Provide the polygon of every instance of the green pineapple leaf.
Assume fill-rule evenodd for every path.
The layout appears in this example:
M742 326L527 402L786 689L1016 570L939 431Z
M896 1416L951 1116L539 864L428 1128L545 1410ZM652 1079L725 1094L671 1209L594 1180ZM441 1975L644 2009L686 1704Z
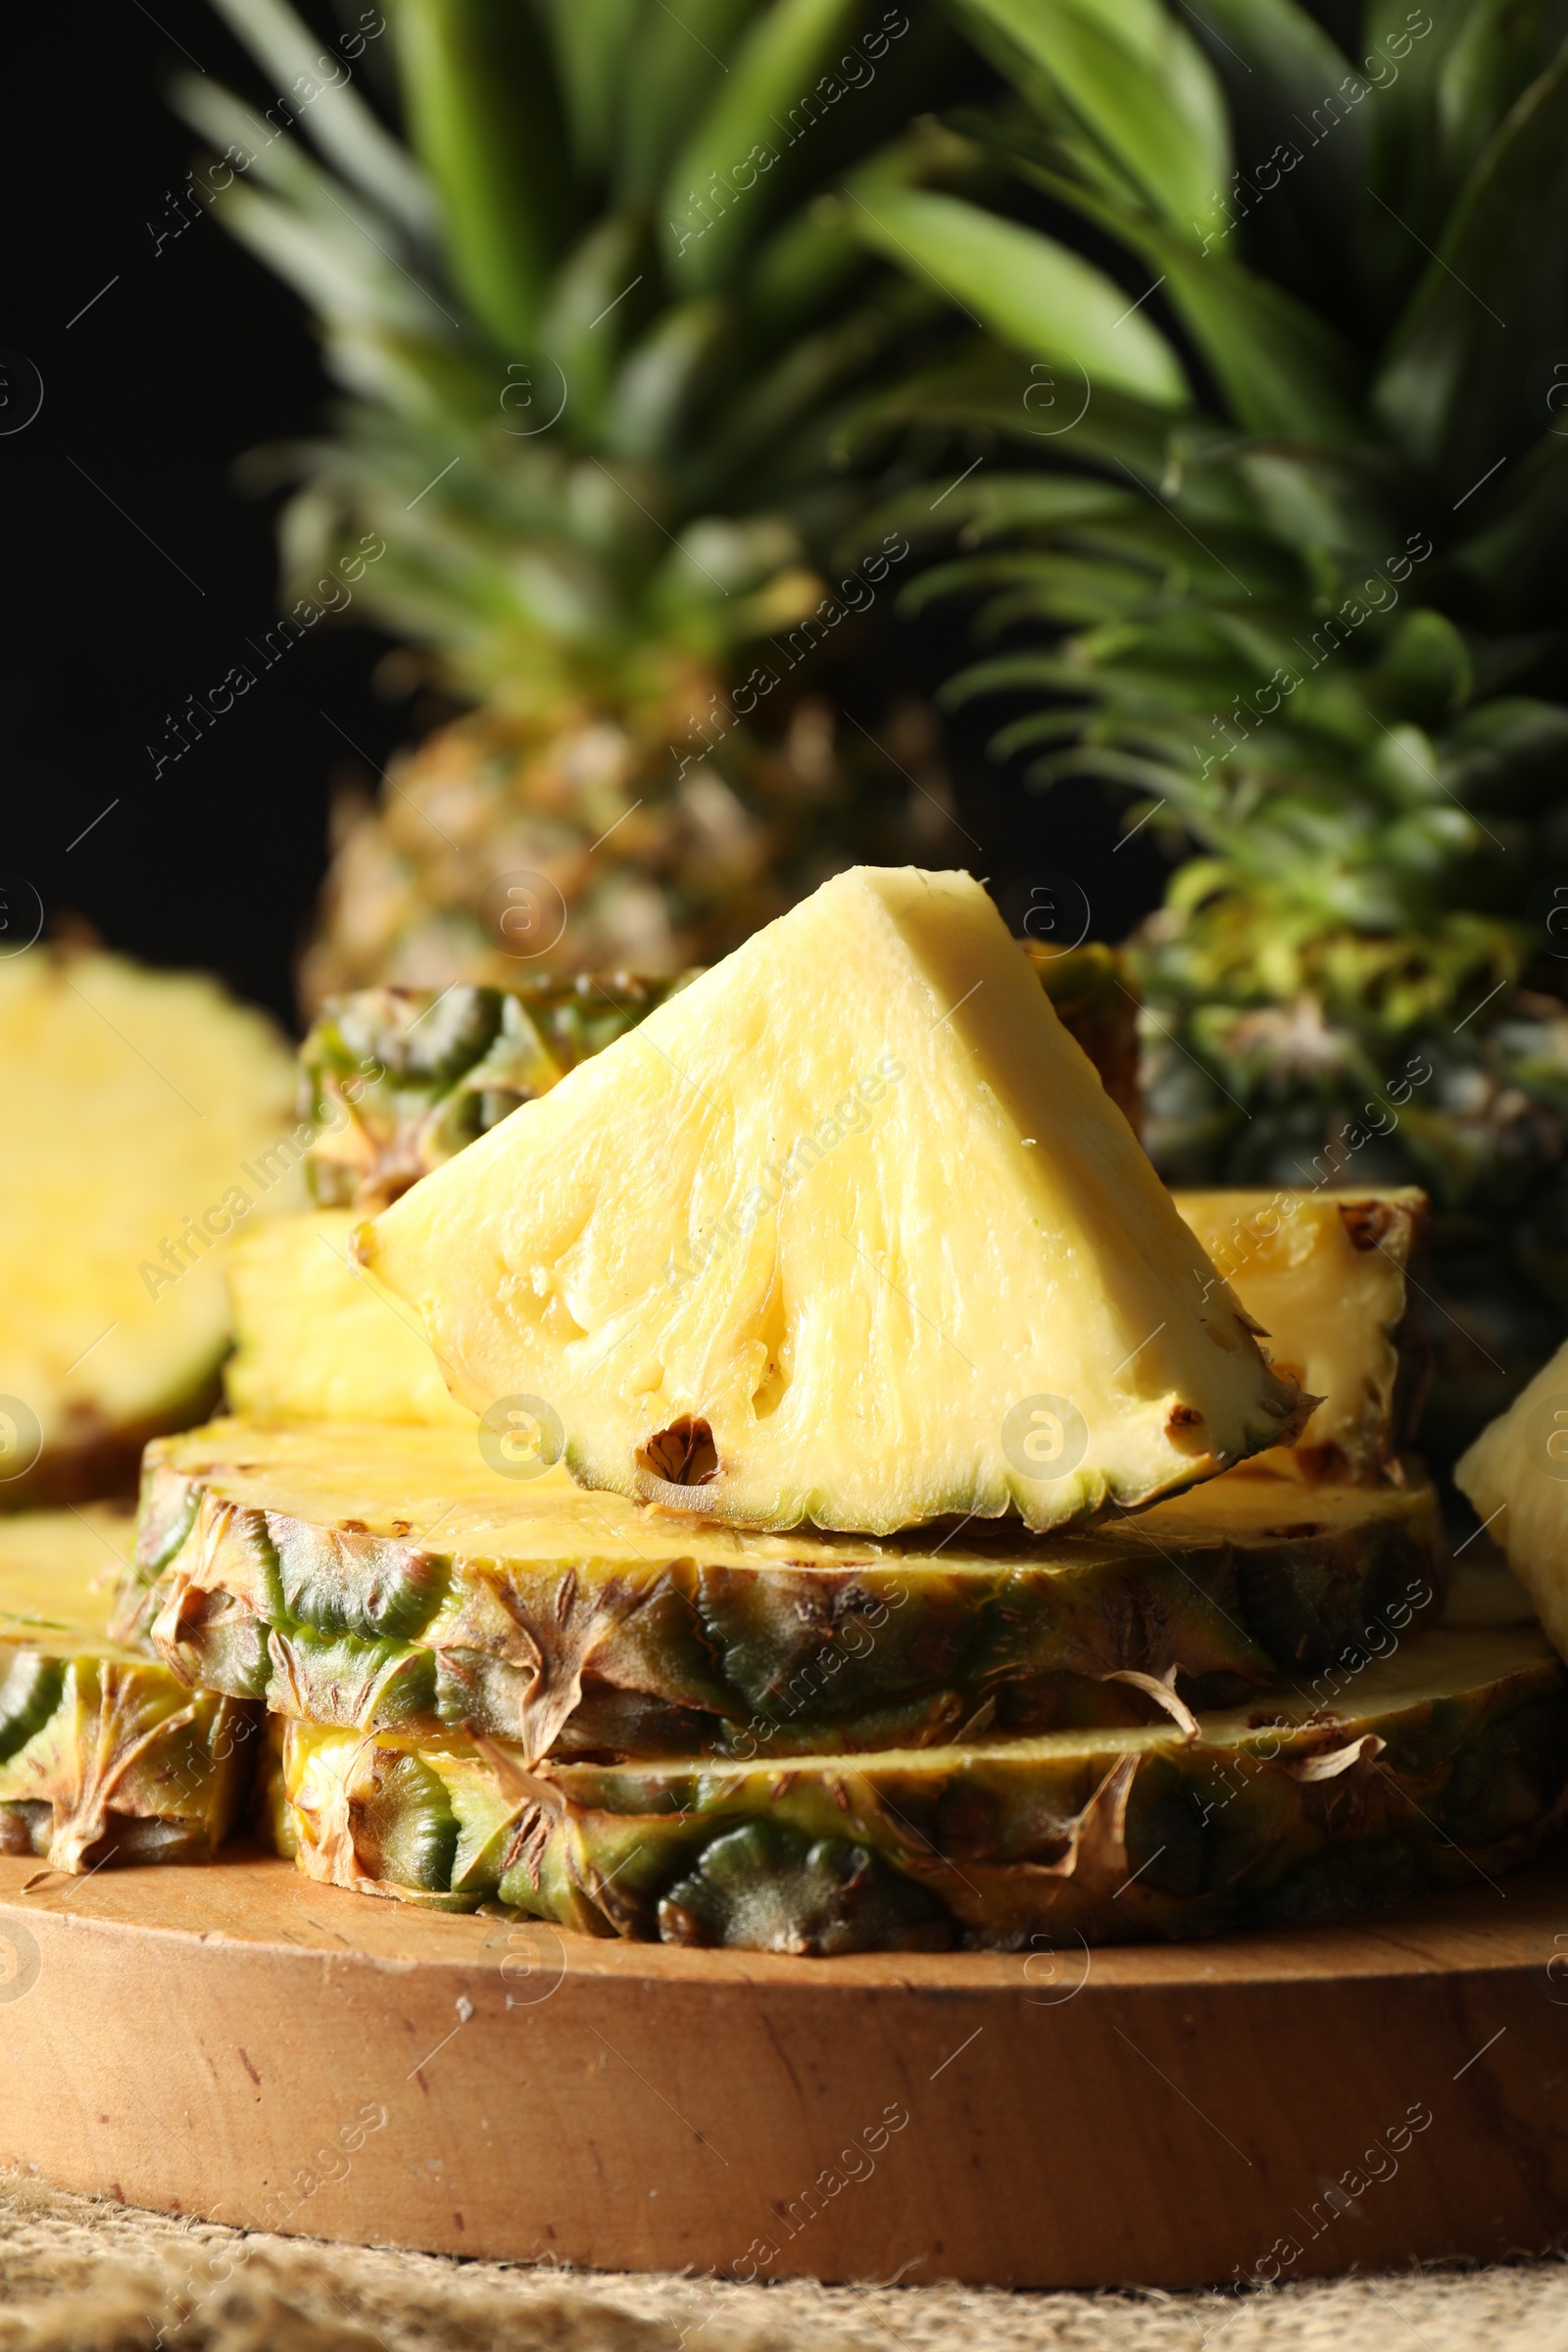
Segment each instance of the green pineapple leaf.
M1229 132L1221 91L1201 51L1179 20L1151 0L1063 0L1049 8L1034 0L963 0L965 12L1003 38L991 54L1022 60L1031 87L1037 74L1062 99L1071 117L1113 163L1119 174L1169 227L1197 244L1214 220L1216 204L1231 168Z
M397 0L393 24L413 147L439 195L447 259L455 284L483 329L500 348L521 361L536 340L552 268L571 220L571 178L548 49L529 12L508 0Z
M1378 377L1376 400L1381 416L1430 463L1452 501L1468 498L1488 473L1520 452L1532 434L1521 382L1533 359L1568 342L1568 49L1567 45L1517 101L1470 173L1446 230L1393 339Z
M674 281L691 294L709 293L725 280L748 242L755 241L757 219L774 203L770 173L783 162L780 180L786 187L795 177L788 155L792 135L780 122L796 103L826 109L817 87L862 14L859 0L770 0L744 35L715 97L674 161L664 189L662 233ZM745 169L751 179L736 192L729 183Z
M613 164L618 141L625 135L620 114L624 93L615 76L605 72L605 60L621 57L634 36L641 12L637 0L540 0L540 10L548 27L574 166L579 173L606 173Z
M281 0L212 0L217 11L272 80L299 105L309 105L313 141L349 182L417 237L428 238L436 218L429 186L405 149L384 129L371 109L352 87L344 57L328 52Z
M912 265L969 315L1026 353L1062 352L1090 376L1164 408L1184 408L1190 399L1180 363L1164 337L1134 311L1116 283L1057 240L949 194L866 182L853 193L860 234L891 259Z

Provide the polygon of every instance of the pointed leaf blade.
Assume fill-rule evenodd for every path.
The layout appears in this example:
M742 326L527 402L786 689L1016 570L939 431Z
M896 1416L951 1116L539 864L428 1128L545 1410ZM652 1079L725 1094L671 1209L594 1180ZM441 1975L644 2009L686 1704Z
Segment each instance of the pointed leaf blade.
M1081 124L1103 146L1167 224L1197 239L1213 219L1218 191L1230 174L1230 140L1223 99L1210 66L1178 19L1167 9L1140 0L963 0L966 11L984 20L1056 87Z
M1170 346L1114 282L1056 240L952 196L873 183L868 176L851 192L859 214L859 232L878 252L936 285L970 316L1024 353L1068 355L1091 379L1169 410L1187 406L1189 395L1181 367Z
M1522 394L1533 361L1568 342L1568 43L1519 101L1474 170L1390 347L1374 393L1386 423L1437 468L1455 502L1473 496L1499 463L1518 455L1539 431Z
M431 191L405 149L388 133L350 83L352 69L347 38L329 52L282 0L212 0L231 30L278 84L285 113L291 108L318 149L352 182L409 229L426 236L434 223Z

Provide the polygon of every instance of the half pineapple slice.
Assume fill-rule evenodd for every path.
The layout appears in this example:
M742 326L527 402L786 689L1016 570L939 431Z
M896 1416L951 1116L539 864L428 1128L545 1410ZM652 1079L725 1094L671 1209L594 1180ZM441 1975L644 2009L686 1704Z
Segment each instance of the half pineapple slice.
M234 1698L187 1689L162 1665L115 1644L106 1635L116 1578L130 1549L130 1515L102 1504L83 1511L18 1514L0 1522L0 1853L39 1854L54 1868L74 1873L112 1863L205 1861L221 1841L243 1798L259 1747L260 1710Z
M211 1400L228 1331L218 1261L226 1236L260 1209L292 1202L304 1189L298 1166L311 1134L296 1129L292 1057L265 1017L235 1004L210 980L149 972L114 956L33 951L0 963L0 1091L6 1102L7 1146L0 1163L0 1509L133 1487L136 1461L147 1436L197 1419Z
M950 1513L995 1517L1013 1510L1039 1530L1179 1489L1296 1434L1306 1410L1296 1383L1277 1377L1088 1062L1060 1025L983 889L963 874L859 868L838 876L596 1057L416 1186L359 1237L362 1260L418 1310L457 1396L478 1413L531 1412L581 1482L759 1527L817 1526L884 1534Z
M275 1712L363 1731L465 1729L515 1742L522 1753L790 1755L823 1749L883 1747L1075 1724L1137 1725L1162 1705L1162 1681L1195 1704L1217 1703L1295 1672L1324 1704L1379 1651L1398 1642L1444 1594L1436 1509L1430 1487L1314 1487L1309 1517L1276 1481L1215 1481L1123 1522L1031 1541L1012 1529L966 1528L891 1544L725 1530L573 1487L559 1469L526 1479L485 1462L472 1433L318 1424L267 1429L230 1421L150 1447L136 1561L120 1627L187 1682L264 1700Z
M1244 1925L1299 1924L1486 1878L1533 1853L1568 1808L1568 1691L1562 1667L1537 1631L1427 1635L1364 1672L1329 1714L1288 1688L1244 1710L1130 1731L1077 1731L1004 1743L797 1759L789 1767L703 1762L529 1766L519 1751L460 1738L435 1743L286 1724L269 1792L274 1837L312 1878L368 1892L458 1909L495 1898L584 1932L817 1955L869 1949L1028 1945L1035 1936L1104 1941L1202 1935Z

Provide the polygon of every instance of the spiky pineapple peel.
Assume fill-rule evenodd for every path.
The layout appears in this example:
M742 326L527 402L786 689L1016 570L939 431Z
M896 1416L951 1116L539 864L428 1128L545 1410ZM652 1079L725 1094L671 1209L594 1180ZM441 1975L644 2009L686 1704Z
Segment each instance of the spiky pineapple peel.
M132 1521L119 1506L92 1503L84 1510L17 1513L0 1520L0 1854L36 1853L58 1871L86 1872L110 1862L191 1862L208 1859L225 1835L249 1781L260 1711L246 1701L187 1687L155 1658L119 1644L109 1631L117 1566L131 1551Z
M948 1514L1018 1515L1041 1530L1177 1490L1298 1433L1310 1402L1275 1372L1083 1054L1060 1025L982 887L962 873L860 867L839 874L594 1059L431 1174L355 1237L360 1259L419 1311L454 1394L502 1429L527 1414L581 1483L742 1524L887 1533Z

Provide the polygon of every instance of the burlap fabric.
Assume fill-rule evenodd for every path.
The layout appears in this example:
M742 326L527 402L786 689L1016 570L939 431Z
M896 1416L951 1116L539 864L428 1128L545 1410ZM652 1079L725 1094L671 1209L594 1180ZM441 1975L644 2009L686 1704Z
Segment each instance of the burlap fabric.
M0 2180L0 2352L1568 2352L1568 2263L1542 2260L1479 2271L1429 2271L1216 2296L1160 2293L1023 2294L951 2287L750 2287L677 2277L587 2274L439 2259L182 2225L120 2206L90 2202L13 2179Z

